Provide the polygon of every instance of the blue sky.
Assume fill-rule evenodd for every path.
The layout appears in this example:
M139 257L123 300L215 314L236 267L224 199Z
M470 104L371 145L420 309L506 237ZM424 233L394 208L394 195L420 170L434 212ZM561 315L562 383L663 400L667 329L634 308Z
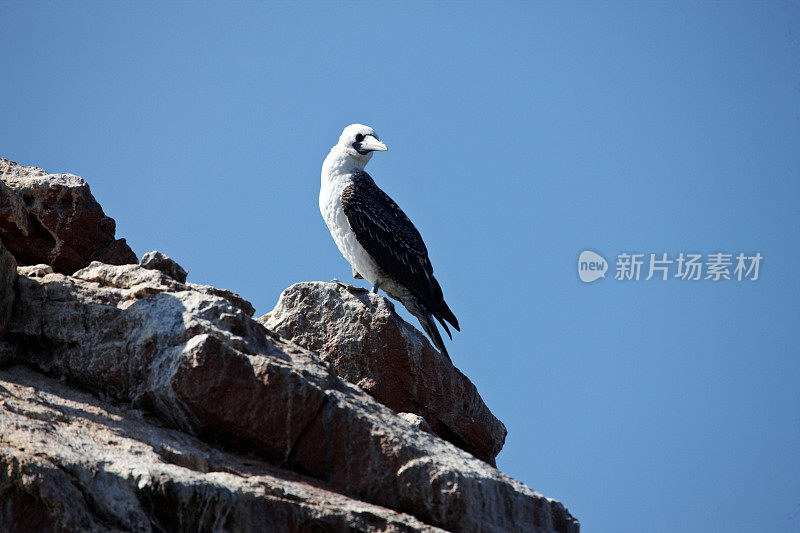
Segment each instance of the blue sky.
M0 117L0 156L48 170L80 174L138 255L158 248L188 268L191 281L233 289L254 303L259 315L272 308L283 288L303 280L349 279L350 268L337 250L317 209L321 162L345 125L356 122L372 125L390 149L375 156L367 169L420 228L448 302L463 326L448 347L454 362L474 383L510 433L498 467L568 506L588 531L800 531L800 132L799 3L240 3L66 3L2 2L0 6ZM764 256L758 281L602 280L586 285L578 280L576 258L585 248L600 252L613 266L618 253L760 253Z

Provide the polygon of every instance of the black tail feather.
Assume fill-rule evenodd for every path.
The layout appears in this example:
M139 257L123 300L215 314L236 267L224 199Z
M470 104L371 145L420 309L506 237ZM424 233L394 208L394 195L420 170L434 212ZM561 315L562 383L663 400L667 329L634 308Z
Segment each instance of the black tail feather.
M441 353L447 357L448 361L451 361L450 357L446 349L442 338L435 323L431 314L429 313L424 313L424 316L419 315L417 316L423 329L432 341L434 345ZM445 328L447 330L446 325Z
M436 316L437 321L440 323L446 332L449 338L452 340L452 335L448 327L446 322L442 320L439 316Z
M455 329L456 331L460 331L460 329L457 318L444 300L443 293L438 282L433 276L432 271L429 277L430 287L430 292L426 300L428 308L432 310L432 313L447 331L448 335L452 339L449 329L446 325L445 321L449 322Z
M401 300L408 311L418 319L422 328L429 338L434 346L450 361L451 360L437 326L434 317L439 321L450 338L452 340L452 335L445 321L450 322L458 331L458 323L452 312L442 298L438 298L440 303L435 311L431 312L429 307L418 297L412 295Z
M454 314L444 300L442 298L439 308L435 314L437 319L444 325L444 319L448 322L454 327L456 331L460 331L458 321Z

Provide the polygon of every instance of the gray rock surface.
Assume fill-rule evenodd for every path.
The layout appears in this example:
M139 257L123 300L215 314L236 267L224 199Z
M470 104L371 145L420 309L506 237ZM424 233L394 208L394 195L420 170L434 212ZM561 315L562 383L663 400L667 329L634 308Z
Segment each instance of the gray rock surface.
M579 524L560 503L545 497L490 466L503 443L505 428L487 409L471 382L434 350L420 333L399 318L388 300L374 295L355 295L324 283L299 284L285 291L273 314L255 322L253 305L231 291L186 282L186 271L163 253L146 254L140 266L123 240L114 238L114 221L106 216L81 178L0 161L0 531L383 531L578 532Z
M227 291L178 282L159 271L132 265L114 266L94 263L70 276L48 274L41 278L17 277L17 299L4 336L5 347L0 353L0 362L25 364L52 375L63 376L69 384L152 411L170 426L235 449L251 451L272 464L321 480L331 489L356 499L411 515L428 525L459 531L577 531L578 525L565 508L446 442L419 429L359 389L331 373L317 355L273 335L252 319L239 297Z
M144 268L161 271L177 281L182 283L186 281L188 273L184 268L168 256L158 251L152 251L143 255L140 264Z
M159 426L140 411L117 407L23 367L0 370L0 530L5 532L70 531L406 531L441 532L411 516L350 498L327 488L323 483L274 466L256 458L222 451L184 433Z
M391 301L380 295L367 292L354 292L337 283L305 282L293 285L282 293L275 308L258 321L271 331L321 356L341 377L354 384L397 412L415 413L425 419L434 433L494 466L494 459L502 448L507 432L505 426L492 414L469 379L433 348L426 337L397 314Z
M54 271L50 265L44 264L38 264L36 265L18 266L17 269L18 274L30 277L44 277L45 275L54 273Z

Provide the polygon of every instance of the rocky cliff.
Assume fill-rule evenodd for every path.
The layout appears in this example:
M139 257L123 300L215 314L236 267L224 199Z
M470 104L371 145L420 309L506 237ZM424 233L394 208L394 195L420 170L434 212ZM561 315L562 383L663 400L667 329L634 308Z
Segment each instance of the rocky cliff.
M75 175L56 175L0 159L0 531L486 531L577 532L580 525L563 506L496 470L494 459L502 447L507 430L487 408L473 384L395 312L390 300L333 283L300 283L285 290L274 310L255 321L251 304L231 291L186 282L188 273L163 253L150 253L138 261L90 193L88 185Z

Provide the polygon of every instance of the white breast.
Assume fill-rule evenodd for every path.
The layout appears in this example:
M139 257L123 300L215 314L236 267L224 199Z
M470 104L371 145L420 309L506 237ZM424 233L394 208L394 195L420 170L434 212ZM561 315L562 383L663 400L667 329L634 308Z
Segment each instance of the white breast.
M351 169L345 167L333 151L326 159L322 169L319 202L320 211L333 238L342 254L361 276L374 285L382 275L380 270L375 262L357 240L344 212L341 200L342 191L352 183L352 176Z

